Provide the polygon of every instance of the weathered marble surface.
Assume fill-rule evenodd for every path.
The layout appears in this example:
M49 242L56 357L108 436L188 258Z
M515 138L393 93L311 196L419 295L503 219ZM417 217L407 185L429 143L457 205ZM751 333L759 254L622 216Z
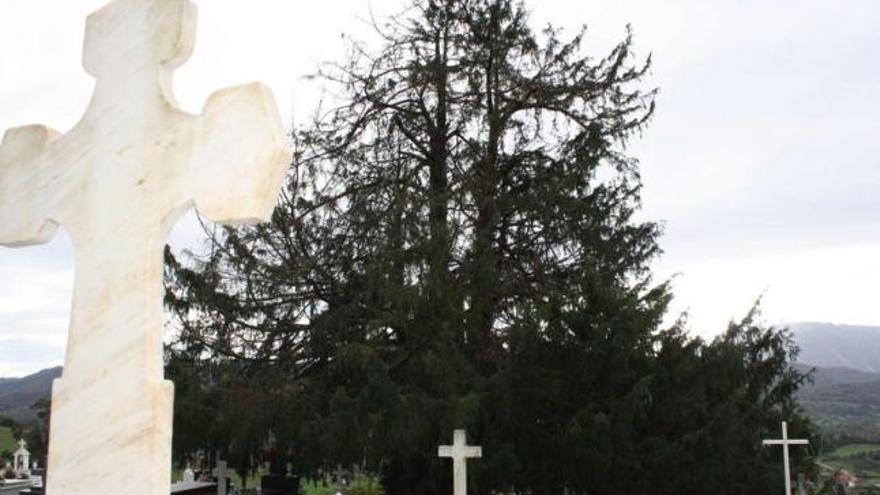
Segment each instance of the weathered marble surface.
M63 377L54 383L47 489L50 495L113 493L132 495L168 495L170 486L173 384L163 379L162 344L163 248L170 230L182 212L194 205L208 219L226 224L265 221L271 212L291 157L271 92L259 83L227 89L212 94L199 117L178 110L171 90L172 72L190 57L195 37L196 6L186 0L117 0L88 17L84 53L84 68L97 79L94 94L84 116L65 136L40 125L8 130L0 146L0 245L23 246L49 241L59 224L69 233L76 255L74 298Z

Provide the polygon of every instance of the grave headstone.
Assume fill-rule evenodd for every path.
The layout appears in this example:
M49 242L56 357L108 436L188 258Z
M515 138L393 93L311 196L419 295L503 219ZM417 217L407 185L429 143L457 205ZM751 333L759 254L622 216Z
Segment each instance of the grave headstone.
M333 482L339 487L346 487L348 484L348 474L346 470L340 465L333 471Z
M300 491L300 478L296 476L272 475L266 475L261 477L260 495L299 495Z
M268 474L261 477L261 495L298 495L300 491L300 478L292 474L292 470L293 450L274 447L269 452Z
M65 135L39 125L8 130L0 146L0 245L16 247L47 242L61 224L72 239L76 262L73 305L63 376L53 384L47 491L56 495L123 493L130 495L166 495L170 489L173 384L163 379L163 248L171 228L182 213L194 205L209 220L230 224L266 220L271 212L291 156L270 91L259 83L219 91L210 97L201 116L190 115L178 109L172 92L172 72L190 57L195 37L196 7L187 0L116 0L88 17L83 60L86 71L97 79L93 96L82 119Z
M13 465L14 471L17 476L30 476L30 453L27 449L27 442L23 439L18 441L19 448L13 453Z
M45 492L44 488L45 474L45 470L35 467L31 469L30 482L30 487L17 493L20 495L43 495Z
M212 475L216 478L218 489L217 491L218 495L227 495L230 481L231 479L228 472L226 461L218 460L216 468L212 471Z
M465 430L455 430L453 445L439 447L438 454L441 457L451 458L453 461L454 495L467 495L467 460L471 458L482 458L482 449L478 446L471 446L467 445Z
M182 481L185 482L190 482L190 483L195 481L195 474L194 472L189 465L188 465L186 469L184 471L182 477Z
M782 421L782 439L773 439L763 440L763 446L773 446L780 445L783 449L783 457L785 484L785 495L792 495L791 488L791 474L789 454L789 446L794 445L809 445L808 440L802 439L788 439L787 422Z

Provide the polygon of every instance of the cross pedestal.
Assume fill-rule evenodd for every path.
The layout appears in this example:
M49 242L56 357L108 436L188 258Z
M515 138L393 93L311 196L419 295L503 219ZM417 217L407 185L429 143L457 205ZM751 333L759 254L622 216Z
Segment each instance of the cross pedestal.
M63 376L53 384L47 489L50 495L89 495L100 492L133 495L168 495L170 486L173 384L163 380L163 248L171 228L182 213L194 205L207 219L224 223L251 223L269 218L291 157L270 90L258 83L219 91L210 97L201 116L187 114L176 107L171 85L173 71L190 57L195 36L196 7L187 0L116 0L88 17L83 60L85 69L96 78L95 91L83 117L65 136L40 125L8 130L0 146L0 244L15 247L47 242L60 224L66 229L74 246L76 265L72 311Z
M791 477L790 470L789 447L791 445L809 445L809 441L804 439L788 439L787 424L786 422L782 422L782 439L773 439L763 440L762 444L766 446L782 445L783 450L784 474L785 478L785 495L792 495L791 490Z
M454 488L454 495L467 495L467 459L472 458L482 458L482 449L478 446L468 446L466 440L466 430L455 430L453 446L439 446L438 451L439 457L443 457L452 458L453 462Z

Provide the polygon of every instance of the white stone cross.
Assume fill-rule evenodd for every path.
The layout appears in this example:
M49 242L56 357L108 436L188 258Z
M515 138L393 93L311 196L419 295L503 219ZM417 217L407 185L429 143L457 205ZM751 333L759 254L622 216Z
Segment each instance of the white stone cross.
M217 478L218 488L218 495L227 495L227 479L230 478L228 474L227 465L227 461L218 460L216 468L212 471L212 475Z
M784 474L785 478L785 495L791 495L791 477L790 472L789 449L789 445L809 445L809 441L804 439L788 439L787 423L783 421L782 424L782 439L773 439L763 440L763 446L781 445L783 449Z
M453 458L454 490L454 495L467 495L467 459L472 458L482 458L482 449L478 446L468 446L466 443L466 430L455 430L453 446L440 446L437 454L441 457Z
M187 0L116 0L87 18L83 65L96 79L95 91L83 118L65 135L37 125L8 130L0 146L0 246L25 246L49 241L60 224L69 234L75 251L76 278L63 377L54 383L47 491L53 495L116 493L131 495L168 495L170 488L173 385L163 379L163 249L172 226L182 213L194 205L209 220L224 223L251 223L269 218L291 157L271 91L258 83L218 91L209 98L201 115L190 115L178 109L172 92L172 72L190 57L195 37L196 7Z

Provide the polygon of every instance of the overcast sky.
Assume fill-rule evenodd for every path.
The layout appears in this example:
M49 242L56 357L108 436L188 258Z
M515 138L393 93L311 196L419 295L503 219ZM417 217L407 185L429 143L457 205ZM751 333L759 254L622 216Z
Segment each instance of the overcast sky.
M769 323L808 321L880 325L877 283L880 278L880 115L878 49L880 45L880 2L873 0L530 0L534 25L550 22L573 31L581 24L589 25L588 51L598 54L610 47L632 23L639 55L653 54L655 64L648 84L661 88L657 114L649 130L630 149L641 160L644 185L644 218L665 221L664 256L655 266L658 279L676 275L674 312L689 311L692 333L709 337L722 331L729 319L743 315L757 297L764 294L764 316ZM199 35L194 56L176 75L176 93L185 110L197 113L208 94L222 87L260 79L272 87L288 124L307 115L316 102L317 88L302 79L322 61L336 59L343 53L342 33L369 39L365 18L399 11L404 0L326 0L314 3L282 0L200 1ZM39 122L65 132L79 119L88 101L93 81L80 69L84 16L104 4L104 0L1 0L0 5L0 129ZM0 376L18 376L63 363L74 264L68 240L63 232L49 245L18 250L0 249ZM173 236L178 246L191 240L192 220L184 220Z

